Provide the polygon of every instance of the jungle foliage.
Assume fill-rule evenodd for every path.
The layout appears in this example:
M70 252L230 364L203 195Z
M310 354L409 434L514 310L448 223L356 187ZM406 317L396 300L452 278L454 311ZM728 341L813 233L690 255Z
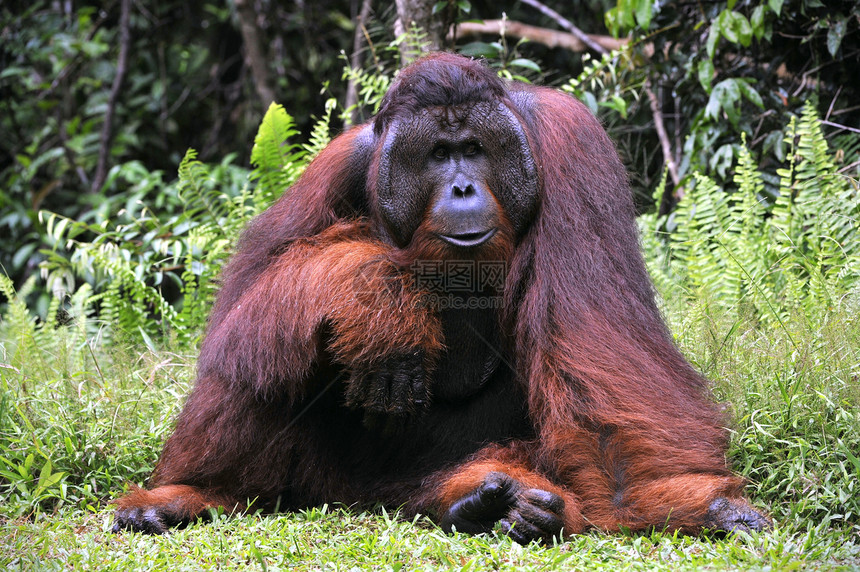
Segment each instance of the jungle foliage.
M0 262L6 275L0 274L0 526L15 536L13 557L0 550L0 563L35 563L55 545L50 527L78 510L107 522L104 504L128 482L143 482L193 377L193 361L224 263L244 225L285 192L319 150L346 125L372 113L400 65L403 52L419 53L428 36L415 27L394 38L391 11L380 6L360 32L366 38L361 68L345 67L359 2L254 2L278 105L261 103L244 53L234 3L131 2L129 65L115 112L106 183L96 190L90 184L105 142L100 134L117 69L121 0L106 3L33 1L0 5ZM645 256L678 343L733 413L731 460L752 483L751 498L771 511L778 528L747 544L715 544L655 535L621 539L604 561L611 566L656 553L694 567L745 564L779 567L857 562L860 466L860 369L860 135L860 77L860 9L857 2L805 0L670 2L584 0L577 3L545 2L589 32L625 36L628 44L608 53L579 53L504 36L461 39L456 49L485 56L501 75L555 85L576 95L602 118L627 163L641 212L639 220ZM357 525L342 514L328 520L324 509L278 521L241 520L236 527L333 527L342 521L356 544L340 543L366 564L389 517ZM452 550L482 562L496 549L481 539L477 557L456 541L426 533L422 545L392 557L392 565L444 565ZM457 19L506 17L557 30L559 21L520 2L458 1ZM585 537L570 551L542 551L560 563L574 553L579 567L594 565L609 539ZM314 556L312 547L292 545L276 552L287 566ZM105 548L68 549L81 561ZM83 527L98 537L99 525L75 512ZM264 548L238 552L265 565ZM490 562L495 568L523 560L522 553ZM35 527L39 554L20 530ZM345 99L350 82L359 95L350 108Z

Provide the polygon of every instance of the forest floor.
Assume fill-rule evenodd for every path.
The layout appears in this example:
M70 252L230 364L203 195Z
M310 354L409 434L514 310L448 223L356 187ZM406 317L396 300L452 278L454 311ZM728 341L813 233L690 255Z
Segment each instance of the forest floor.
M857 535L838 531L789 533L779 524L770 532L716 539L703 539L656 533L648 535L608 535L595 533L577 536L555 546L519 545L497 534L476 536L447 535L427 521L405 522L384 514L356 513L340 509L316 509L295 514L265 517L251 516L228 518L225 514L210 523L199 523L163 536L110 532L111 518L109 510L88 514L71 510L29 521L7 522L0 526L0 567L6 570L287 570L588 570L860 570L860 546Z

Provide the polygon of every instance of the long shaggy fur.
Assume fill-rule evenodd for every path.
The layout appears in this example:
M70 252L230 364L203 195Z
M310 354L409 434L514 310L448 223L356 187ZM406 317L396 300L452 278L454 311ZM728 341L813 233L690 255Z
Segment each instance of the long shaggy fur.
M504 83L484 66L457 56L439 54L425 58L402 72L375 119L334 139L281 200L251 223L226 271L199 360L197 381L146 489L118 501L118 524L141 529L142 514L152 510L164 526L185 522L212 506L292 509L325 502L379 502L437 516L480 485L489 473L503 472L527 487L549 491L564 499L564 533L573 534L592 528L641 530L654 526L697 533L706 523L710 504L718 498L740 499L742 482L727 469L725 420L708 398L706 381L682 358L660 316L638 246L633 207L624 169L600 123L578 101L551 89ZM383 141L391 126L428 108L457 109L480 102L501 105L522 127L538 177L533 204L505 224L483 255L508 265L501 309L454 320L426 304L425 293L407 270L415 260L444 260L453 256L420 224L408 245L398 248L377 206L378 169ZM357 371L370 372L401 357L419 356L415 366L427 376L410 391L431 401L404 417L370 414L346 402ZM457 371L482 358L497 370L474 383L473 393L457 401L431 396L438 371L453 371L446 383L458 384ZM450 343L456 332L445 324L471 327L498 355L477 356ZM438 369L448 359L455 367Z

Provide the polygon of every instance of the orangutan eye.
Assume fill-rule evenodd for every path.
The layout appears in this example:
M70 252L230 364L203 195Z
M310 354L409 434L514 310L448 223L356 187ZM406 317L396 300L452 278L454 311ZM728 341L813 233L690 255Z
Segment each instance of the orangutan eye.
M439 160L444 160L449 157L449 153L446 147L440 145L435 148L433 152L433 156Z
M477 155L481 150L481 144L476 142L472 142L467 144L464 150L464 154L467 156L472 156Z

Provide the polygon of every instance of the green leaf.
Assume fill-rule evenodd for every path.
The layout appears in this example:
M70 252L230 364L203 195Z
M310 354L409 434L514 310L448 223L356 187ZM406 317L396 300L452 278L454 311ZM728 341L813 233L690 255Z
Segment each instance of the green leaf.
M433 6L432 11L432 15L435 15L445 9L448 5L448 4L447 0L443 0L439 2L438 2Z
M850 447L846 446L844 442L840 439L838 439L837 442L839 444L839 448L842 453L846 455L846 456L854 466L857 474L860 475L860 459L856 456L850 451Z
M625 100L619 96L615 94L611 96L610 100L603 102L599 103L600 106L615 110L617 112L624 118L626 119L627 115L627 106Z
M717 19L717 23L720 31L723 36L724 37L731 42L737 43L737 36L730 28L730 22L732 11L728 10L723 10L719 15Z
M705 111L707 117L714 119L718 118L720 110L724 110L731 119L735 113L734 106L736 102L740 99L741 93L739 88L735 79L728 79L720 82L714 87Z
M775 14L780 15L782 6L783 6L784 0L768 0L768 4L771 9Z
M0 79L4 79L8 77L19 76L24 76L28 74L28 70L24 67L9 66L3 70L0 74Z
M738 17L733 19L733 24L737 26L737 31L740 43L743 47L747 47L751 45L753 35L752 28L747 18L743 14L736 13Z
M620 0L619 5L624 24L628 29L632 29L635 25L635 7L633 3L637 0Z
M498 58L500 51L496 44L481 42L471 42L459 49L459 53L466 56L475 57Z
M36 488L33 494L34 497L37 497L60 481L65 476L65 472L52 473L51 460L47 459L40 472Z
M40 472L39 481L40 484L45 481L49 479L52 473L52 467L50 459L47 459Z
M596 115L598 110L598 103L596 98L592 92L587 91L582 94L581 98L580 98L583 102L589 109L592 113Z
M750 22L753 33L757 39L761 40L764 36L765 32L765 10L763 5L758 5L753 11Z
M706 93L710 94L712 89L712 79L714 75L714 66L712 60L708 59L699 62L698 67L698 79Z
M139 326L138 329L145 344L151 352L155 353L158 351L153 341L143 328Z
M710 168L722 178L725 179L726 175L734 160L734 146L730 144L724 144L716 150L710 160Z
M827 47L828 51L832 57L835 57L846 31L846 18L842 15L836 21L831 23L828 30L827 39Z
M752 37L752 28L749 22L745 16L737 12L726 10L720 14L718 19L720 26L720 31L726 39L733 43L738 43L745 47L750 45Z
M23 167L28 168L32 163L32 161L30 157L26 155L22 154L17 154L16 157L17 160Z
M25 264L32 254L35 249L39 247L39 243L35 243L26 244L19 248L13 257L12 262L12 268L23 268Z
M634 8L634 13L636 21L642 30L646 30L649 28L652 17L652 4L651 0L636 0L636 4Z
M26 479L30 477L30 469L33 463L35 458L33 453L29 453L25 459L23 465L18 465L18 471L21 476Z
M515 67L519 67L524 68L540 73L540 67L536 63L529 59L523 58L517 58L510 62L508 66Z
M736 83L742 95L749 101L758 107L762 109L764 108L763 100L758 92L745 80L738 80Z
M458 0L457 4L460 11L465 14L469 14L472 8L471 3L467 0Z
M614 7L605 12L604 18L605 26L611 35L616 38L620 36L621 26L621 18L617 7Z
M782 130L777 129L772 131L766 136L762 146L763 151L766 152L772 148L775 157L781 162L785 160L785 155L784 140L785 136Z
M720 29L719 19L713 21L710 29L708 38L706 44L706 48L709 59L712 59L714 55L716 46L721 34Z

